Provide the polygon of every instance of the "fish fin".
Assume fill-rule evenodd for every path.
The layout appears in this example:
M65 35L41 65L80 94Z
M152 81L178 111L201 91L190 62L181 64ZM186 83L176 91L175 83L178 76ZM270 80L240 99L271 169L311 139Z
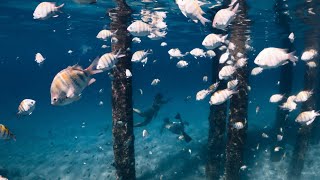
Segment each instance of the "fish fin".
M200 15L198 18L200 20L201 24L205 25L205 23L207 23L211 22L211 21L207 19Z
M76 64L72 66L67 67L73 69L74 70L78 70L83 71L83 69L80 65Z
M118 29L113 32L112 33L114 36L118 31Z
M97 80L95 78L91 78L88 83L88 86L95 82Z
M68 91L66 96L68 97L66 98L72 98L74 95L74 88L72 87L70 87Z
M115 56L117 57L115 58L121 58L127 56L124 54L119 54L121 53L121 49L119 49ZM117 30L116 29L116 31L117 31Z
M295 55L294 57L295 51L294 51L288 54L288 58L293 64L295 67L297 60L298 62L298 59Z
M133 112L134 112L140 115L141 117L142 113L141 110L134 108L133 107Z
M182 133L182 134L184 138L187 143L191 141L192 139L187 133L183 132Z
M226 42L227 38L228 38L228 34L225 35L221 37L222 43L226 44L230 44Z
M236 13L237 12L239 7L239 3L235 4L237 5L232 9L232 12Z
M312 123L314 123L312 122L316 119L314 117L313 119L307 122L306 123L307 127L308 126Z
M95 58L88 68L87 68L83 71L87 71L90 75L97 74L103 72L103 70L99 70L95 69L97 65L99 58L99 56Z
M285 65L288 64L288 61L286 61L281 65Z
M58 10L60 9L66 4L63 3L55 8Z

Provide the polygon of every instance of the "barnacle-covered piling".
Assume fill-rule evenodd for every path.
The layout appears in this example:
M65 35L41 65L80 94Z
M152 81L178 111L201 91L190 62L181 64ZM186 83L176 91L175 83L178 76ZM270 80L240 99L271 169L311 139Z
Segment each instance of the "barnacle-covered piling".
M248 66L241 67L243 68L238 68L235 74L234 78L238 79L239 83L238 88L238 93L233 95L230 102L230 113L228 125L226 152L225 175L225 179L230 180L235 180L240 179L241 168L244 164L243 159L244 150L244 146L246 139L247 121L248 99ZM238 57L235 55L240 52L246 57L247 55L245 45L247 38L246 36L249 24L249 22L247 19L247 6L245 0L239 0L239 10L236 18L234 22L230 28L230 42L233 42L235 45L235 50L231 52L234 57ZM241 129L233 128L233 124L237 122L242 122L245 127Z
M274 134L273 135L273 140L274 144L271 147L271 161L280 161L284 154L285 150L284 150L286 139L286 132L289 121L290 123L289 116L289 112L281 109L277 108L276 116L276 120L273 129ZM291 34L290 28L290 24L291 20L288 14L283 12L288 11L287 4L282 0L278 0L275 5L276 16L277 18L276 20L280 29L282 30L283 34ZM288 95L291 94L292 88L292 75L293 75L292 71L293 65L290 63L284 66L281 66L280 75L280 81L279 94L284 94ZM282 47L288 48L288 52L294 52L294 45L290 41L288 37L283 37L281 43ZM274 151L275 147L283 147L278 151ZM277 140L277 136L285 137L281 140Z
M117 31L114 36L118 40L113 42L112 47L112 52L117 52L120 50L127 55L119 59L119 61L114 69L112 73L113 77L112 86L112 105L113 127L112 131L113 135L113 145L116 173L116 178L130 180L136 179L135 172L134 142L133 125L132 93L132 82L131 78L126 78L126 69L131 70L131 54L127 50L130 46L131 38L127 30L127 25L131 17L131 10L126 4L125 0L116 0L117 5L118 7L109 11L109 14L112 20L111 25L111 31Z
M225 135L226 127L227 107L227 102L220 105L210 105L210 112L208 120L209 120L209 127L208 144L207 149L208 147L208 152L206 168L206 178L209 179L219 179L219 178L223 171L224 159L224 154L223 150L225 147ZM220 68L221 70L221 65L219 65L219 59L221 55L221 51L216 51L216 56L212 60L212 80L214 81L218 78L218 74ZM217 90L221 90L226 88L226 83L221 81Z
M305 158L309 145L311 132L313 127L315 123L308 126L301 126L297 133L296 142L293 153L288 173L288 179L301 179L301 173L303 169L304 165ZM320 22L318 20L314 15L306 12L311 8L315 7L320 1L318 0L310 2L306 0L305 5L299 9L298 13L299 17L306 25L310 27L310 29L306 31L304 36L305 44L305 50L314 49L319 52L319 42L320 40L318 35L319 33ZM319 91L319 77L318 79L319 73L319 55L313 59L317 65L317 67L311 68L306 67L304 77L304 90L310 90ZM319 99L319 95L316 91L307 101L302 104L301 112L306 111L312 110L316 110L320 106L316 104L318 97Z

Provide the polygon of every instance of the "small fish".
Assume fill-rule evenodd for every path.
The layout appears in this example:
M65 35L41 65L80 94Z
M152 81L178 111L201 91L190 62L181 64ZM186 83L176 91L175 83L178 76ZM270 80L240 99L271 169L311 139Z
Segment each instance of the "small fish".
M132 42L137 43L141 43L141 39L138 37L134 37L132 40Z
M279 134L277 136L277 141L281 141L283 138L283 136Z
M238 130L243 129L244 128L244 124L241 122L235 122L232 127Z
M233 74L235 73L236 69L234 66L230 65L227 65L223 67L219 72L219 79L222 80L227 80L232 77Z
M293 100L296 102L303 102L307 101L312 95L313 93L312 89L311 91L302 91L297 94L295 99Z
M35 100L29 99L24 99L20 104L18 108L18 113L16 114L21 115L31 115L33 112L35 108L36 102Z
M235 65L235 67L240 68L241 68L247 65L247 60L249 59L245 58L242 58L238 59Z
M288 37L291 43L293 43L295 38L293 31L291 34L290 32L290 35Z
M149 38L152 40L158 40L164 38L165 38L165 37L167 33L166 32L154 31L152 32L148 35L148 39Z
M36 8L33 13L33 19L41 19L43 20L48 18L54 15L55 12L60 10L64 5L64 4L59 5L61 6L55 6L57 5L53 2L41 2Z
M8 179L0 175L0 180L8 180Z
M291 112L296 109L297 105L295 102L291 101L288 101L284 103L280 106L279 107L284 110L289 110L287 111Z
M132 74L130 70L128 69L127 68L125 72L126 74L126 78L128 78L132 77Z
M99 106L102 106L104 104L103 101L100 101L99 104Z
M248 166L244 165L240 167L240 170L244 171L244 170L248 168L246 167Z
M199 90L201 91L197 92L196 96L196 100L199 101L203 100L204 99L209 95L211 91L206 89L202 90Z
M313 124L313 122L317 116L320 116L320 114L318 110L317 112L314 110L310 111L305 111L299 114L295 120L295 122L300 123L302 125L307 125L307 126L311 124L312 122Z
M103 45L100 47L104 49L108 47L107 45Z
M262 137L265 138L269 138L269 137L266 133L262 133Z
M236 47L234 43L230 42L229 41L228 49L231 50L235 50L235 46Z
M50 92L51 94L51 104L54 105L61 106L69 104L80 99L81 98L81 94L84 89L91 84L95 82L95 78L91 78L91 75L103 72L102 70L92 70L99 59L97 57L93 62L87 69L83 69L78 65L70 66L60 71L54 78L51 84Z
M167 44L166 42L165 42L163 42L159 45L163 47L168 45Z
M143 95L143 90L141 89L139 89L140 94Z
M278 146L274 148L274 152L276 152L281 151L279 150L283 148Z
M35 57L35 61L40 65L43 64L43 63L45 59L40 53L36 53Z
M208 77L206 76L204 76L202 80L204 81L202 82L207 82L208 81Z
M237 86L239 82L238 79L236 79L229 81L227 84L227 88L231 90L235 89Z
M212 58L216 56L216 53L212 50L208 50L207 52L206 50L206 55L207 57L211 57Z
M260 107L258 105L255 110L256 114L258 114L260 110Z
M255 57L254 63L264 69L276 68L280 66L284 65L288 63L288 59L295 65L298 60L294 55L294 52L290 53L287 53L285 49L276 48L270 47L272 48L266 48L261 51L256 58Z
M109 30L103 29L105 30L101 30L97 35L96 38L103 40L106 40L112 36L116 34L117 30L113 32L112 32Z
M219 59L219 63L222 64L226 62L230 57L230 54L228 49L226 52L221 55Z
M199 20L204 26L205 24L206 23L211 21L207 19L202 16L202 15L206 13L201 9L200 5L198 3L200 2L197 0L176 0L176 2L179 8L185 17L187 17L191 19L196 23L198 23Z
M314 61L310 61L305 64L310 68L314 68L318 66L317 65Z
M151 84L153 86L155 86L159 84L160 82L160 80L158 79L154 79Z
M68 54L71 54L73 51L72 50L68 50Z
M183 57L189 53L183 54L182 54L180 50L177 48L172 48L174 49L170 49L168 52L169 56L170 54L170 59L172 59L174 57L179 59Z
M188 62L187 62L183 60L179 60L181 61L177 62L176 66L179 68L184 68L188 67Z
M225 43L228 36L229 35L221 36L223 35L218 35L213 33L208 35L207 35L202 42L202 44L206 49L211 50L212 50L224 44Z
M0 139L8 140L10 139L14 139L12 140L16 141L15 135L14 134L10 132L8 128L1 124L0 125Z
M275 94L271 96L269 100L269 102L273 103L277 103L281 101L283 99L283 95L281 94Z
M121 54L120 55L121 51L120 49L117 53L111 52L112 53L107 53L101 56L94 66L98 70L107 71L115 67L116 63L118 62L118 58L126 57L125 56L125 54Z
M239 3L238 2L234 8L233 9L231 5L229 8L219 10L215 15L213 20L212 27L215 28L223 30L225 30L228 25L235 19L236 15L236 13L239 7Z
M211 97L209 103L211 105L219 105L225 102L232 97L233 93L234 94L239 92L237 91L226 89L222 90L221 90L214 93Z
M153 31L152 27L148 24L143 22L143 21L138 20L138 21L133 22L132 24L128 26L127 30L134 36L145 36L149 35Z
M194 49L190 51L190 54L194 56L194 58L198 59L196 58L198 57L205 57L205 53L203 49L198 48L194 48Z
M144 66L147 62L148 58L147 56L152 53L149 53L153 51L149 50L138 50L140 51L136 51L132 56L132 57L131 61L134 62L140 62L144 64Z
M291 95L293 96L289 96L287 99L287 102L292 102L296 100L296 96L295 95Z
M305 61L309 61L314 59L318 54L318 52L314 49L311 49L304 51L301 57L301 60Z
M143 138L147 137L149 135L148 131L144 129L142 133Z

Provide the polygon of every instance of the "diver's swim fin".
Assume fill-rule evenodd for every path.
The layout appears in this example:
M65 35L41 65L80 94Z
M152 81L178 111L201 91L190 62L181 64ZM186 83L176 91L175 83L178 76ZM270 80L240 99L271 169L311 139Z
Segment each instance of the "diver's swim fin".
M189 135L184 132L182 134L184 138L184 139L187 143L191 141L192 139Z
M180 113L177 113L175 117L175 119L182 120L181 117Z

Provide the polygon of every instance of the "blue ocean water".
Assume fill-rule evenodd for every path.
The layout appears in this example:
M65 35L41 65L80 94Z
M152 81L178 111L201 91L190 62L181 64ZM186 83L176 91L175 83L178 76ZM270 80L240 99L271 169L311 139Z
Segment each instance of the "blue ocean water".
M66 106L51 106L50 101L50 86L53 78L60 70L77 63L83 67L88 67L93 59L111 51L111 41L102 41L96 38L97 33L104 28L109 29L111 21L107 11L117 5L112 1L100 0L95 4L83 5L71 1L59 0L57 4L66 3L58 17L45 20L33 20L32 13L40 1L0 1L0 74L2 84L0 92L0 123L5 125L16 135L17 141L0 141L0 175L11 179L115 179L115 169L113 165L112 133L111 80L106 73L95 75L97 82L84 90L81 100ZM132 67L134 108L147 109L151 105L155 94L159 92L172 100L161 109L157 117L148 126L134 129L135 137L136 179L206 179L205 171L208 130L208 119L210 111L209 100L196 101L195 96L198 91L213 84L212 60L208 57L195 59L190 54L183 59L189 62L188 68L180 69L176 67L177 59L170 59L168 52L171 48L179 48L183 54L195 48L204 48L201 44L205 36L212 32L210 25L204 26L195 23L183 16L174 1L159 0L150 2L128 1L128 5L133 9L132 20L141 19L140 11L144 9L168 12L165 21L168 26L166 38L159 40L151 40L146 37L141 37L142 43L131 45L131 51L153 49L146 66L135 62ZM261 137L262 133L272 134L272 128L275 124L277 105L269 103L270 96L279 92L280 68L265 71L257 76L250 76L249 83L251 89L249 93L248 126L244 161L247 166L245 179L286 179L286 174L294 147L296 135L300 126L293 121L300 112L299 107L289 115L290 124L286 140L286 157L281 162L273 162L269 160L271 143L274 139ZM248 53L248 66L250 70L255 67L253 60L263 48L270 47L289 48L284 42L292 31L295 35L294 49L299 58L305 49L304 42L306 35L319 40L319 34L308 35L306 32L315 27L311 24L305 24L298 15L302 10L306 17L309 9L303 8L306 2L299 0L284 3L288 5L279 13L274 8L277 1L260 1L248 0L248 19L250 19L250 27L248 33L253 50ZM162 136L159 132L164 118L168 117L172 120L178 111L189 124L185 131L194 139L189 143L177 140L177 136L166 131ZM301 179L318 179L320 175L317 170L320 164L316 161L318 144L312 144L309 149ZM304 73L309 69L300 59L292 73L292 94L296 94L304 88ZM19 103L26 98L37 100L35 111L29 116L17 118L16 114ZM279 22L277 13L290 14L289 29ZM206 17L212 19L214 12L209 7L220 3L215 1L209 2L201 7L207 12ZM34 60L35 54L39 52L47 59L40 67ZM319 17L319 3L313 7L315 22ZM151 87L151 81L156 78L160 79L159 85ZM149 133L148 138L142 138L142 132L145 128ZM134 122L142 121L141 117L134 115ZM208 82L202 82L203 76L208 76ZM160 42L167 42L167 46L161 47ZM258 143L261 148L253 151ZM187 96L191 96L191 100L186 101ZM256 113L257 106L261 109ZM105 50L102 45L108 46ZM99 105L101 100L104 105Z

